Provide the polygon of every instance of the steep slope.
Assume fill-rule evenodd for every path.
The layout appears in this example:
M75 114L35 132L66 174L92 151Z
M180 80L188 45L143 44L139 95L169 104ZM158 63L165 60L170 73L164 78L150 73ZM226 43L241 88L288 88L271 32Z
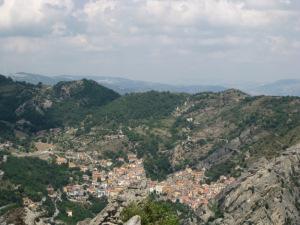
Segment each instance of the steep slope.
M18 120L20 119L18 115L18 109L24 102L28 101L34 97L39 90L33 85L20 82L15 82L9 79L4 76L0 75L0 133L0 138L8 138L12 136L14 128Z
M14 136L13 131L18 130L28 134L40 130L63 126L73 123L78 123L86 117L88 111L94 108L100 107L120 97L120 95L113 91L100 85L95 82L90 80L86 80L65 82L61 82L54 86L33 85L22 82L15 82L8 78L1 76L0 79L0 104L1 108L0 113L0 129L6 132L1 132L1 137L6 138Z
M190 165L195 165L208 168L207 175L213 179L217 179L219 175L229 173L233 175L238 176L242 170L262 156L269 158L277 156L282 150L293 145L300 141L300 116L299 112L300 104L300 98L294 97L269 97L265 96L251 97L241 92L234 90L230 90L219 94L209 93L205 93L193 96L186 102L185 106L179 109L177 121L173 127L173 134L183 141L177 144L172 155L172 160L174 165L179 165L184 162Z
M219 210L219 214L223 214L223 219L222 217L209 224L228 225L248 224L267 225L271 224L282 225L295 225L300 224L300 202L299 198L300 190L300 184L299 180L300 170L300 144L289 149L280 156L270 161L263 158L251 168L247 174L243 174L243 176L237 180L236 184L230 187L219 196L218 200Z

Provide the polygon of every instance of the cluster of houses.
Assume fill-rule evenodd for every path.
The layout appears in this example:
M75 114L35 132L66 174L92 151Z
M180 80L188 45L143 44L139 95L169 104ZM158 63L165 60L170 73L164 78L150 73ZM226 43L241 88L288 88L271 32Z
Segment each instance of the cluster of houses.
M165 198L170 200L174 202L178 201L181 203L188 205L193 209L197 209L201 205L208 204L209 200L213 198L218 194L228 185L234 182L236 180L233 178L228 178L223 176L216 182L209 185L202 182L204 178L204 171L195 171L189 168L188 169L175 173L166 180L160 183L156 182L149 182L149 191L154 192L161 195Z
M129 154L128 157L129 163L124 164L120 167L116 167L109 170L99 170L90 166L84 165L79 166L80 170L85 173L82 177L82 184L71 184L64 187L63 190L67 195L70 200L77 201L86 201L90 195L96 197L100 198L104 196L114 198L112 197L117 197L120 193L124 192L129 188L135 187L139 185L144 181L146 181L146 178L142 160L137 158L135 154ZM100 160L102 165L106 166L110 166L112 163L108 160ZM57 157L57 163L61 162L66 163L67 162ZM124 159L120 158L119 160L124 162Z
M146 188L150 193L154 192L159 195L174 202L178 201L189 206L194 209L198 208L201 204L208 204L209 200L213 198L223 190L228 185L236 181L234 178L228 178L223 176L216 182L209 184L205 184L204 179L204 170L196 171L189 168L175 173L168 177L165 181L159 182L147 179L145 173L142 160L137 158L135 154L128 154L128 158L129 162L126 164L123 158L117 159L125 163L120 167L111 168L112 162L109 160L98 160L92 159L85 153L78 153L75 157L85 163L79 164L69 161L69 158L57 157L56 162L59 164L67 164L68 162L69 167L79 167L84 174L82 177L82 184L71 184L65 187L64 190L70 200L79 201L86 201L90 195L99 198L105 196L109 198L114 198L130 189L134 189L134 187L141 187ZM106 170L100 169L99 170L96 164L106 168ZM91 164L86 163L91 160Z

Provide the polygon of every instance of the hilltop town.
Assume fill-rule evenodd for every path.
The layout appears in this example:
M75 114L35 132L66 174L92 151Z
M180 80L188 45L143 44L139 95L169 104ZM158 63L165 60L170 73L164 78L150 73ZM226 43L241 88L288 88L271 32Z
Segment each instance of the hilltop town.
M146 190L147 193L155 193L163 199L184 204L195 210L202 205L207 205L210 199L212 199L223 190L226 186L235 182L235 178L222 176L218 181L207 184L205 182L204 170L193 170L189 168L175 173L171 175L165 180L161 182L151 180L147 178L143 166L143 160L137 158L136 154L128 154L128 162L125 162L125 158L118 158L118 161L123 162L122 166L108 169L113 163L109 160L94 160L95 165L101 165L106 169L102 170L84 163L88 156L81 154L77 156L81 159L78 164L70 161L74 159L73 157L69 158L67 155L65 158L60 157L56 159L56 164L67 164L71 167L78 167L84 173L82 177L82 183L78 184L73 184L71 183L63 188L69 199L75 201L86 201L89 195L100 198L104 196L110 199L126 193L128 190L139 189Z

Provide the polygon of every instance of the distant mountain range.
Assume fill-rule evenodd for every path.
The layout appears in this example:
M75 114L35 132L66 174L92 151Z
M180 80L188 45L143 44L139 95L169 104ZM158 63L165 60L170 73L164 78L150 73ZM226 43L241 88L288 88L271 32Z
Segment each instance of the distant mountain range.
M193 94L196 93L209 91L210 92L218 92L228 89L222 86L212 85L186 85L188 86L180 85L172 85L160 83L132 80L124 78L103 76L72 76L72 75L48 76L36 74L27 73L23 72L18 72L20 73L10 74L9 77L16 81L23 81L34 84L41 82L48 85L53 85L61 81L67 81L78 80L84 78L94 80L100 84L113 90L121 94L137 92L144 92L153 90L156 91L165 91L176 92L181 93L181 92Z
M90 79L94 80L100 84L113 90L121 94L137 92L144 92L152 90L159 91L182 92L192 94L202 92L219 92L233 87L226 87L222 85L173 85L154 82L149 82L129 79L117 77L99 76L76 76L70 75L48 76L36 74L27 73L23 72L8 75L17 81L23 81L34 84L41 82L48 85L53 85L61 81L67 81L78 80L84 78ZM284 96L300 96L300 79L284 79L286 80L281 80L271 83L266 84L247 87L234 87L252 95L261 95Z
M275 82L267 84L262 85L248 90L245 90L249 93L257 95L268 95L287 96L300 96L300 79L285 79L283 80L279 80Z

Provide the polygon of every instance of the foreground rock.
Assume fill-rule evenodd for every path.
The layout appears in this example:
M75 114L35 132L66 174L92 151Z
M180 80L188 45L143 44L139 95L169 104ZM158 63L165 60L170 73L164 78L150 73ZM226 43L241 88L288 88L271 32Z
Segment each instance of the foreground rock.
M105 209L102 210L97 216L92 219L87 219L76 224L79 225L120 225L127 221L122 221L120 217L121 217L121 213L124 208L129 204L134 201L140 201L146 198L147 196L147 192L145 188L141 186L142 187L135 187L128 190L124 193L116 198L110 200L108 204ZM135 217L131 218L134 219L138 219ZM136 225L139 225L138 222ZM132 224L135 225L134 223Z
M137 216L132 217L130 220L123 224L126 225L141 225L141 217L137 215Z
M262 160L255 165L249 172L241 177L235 185L230 187L221 194L217 201L219 213L218 215L223 214L223 218L217 218L209 224L218 225L238 225L242 224L271 225L300 225L300 170L300 145L289 149L279 157L272 160L273 161Z

